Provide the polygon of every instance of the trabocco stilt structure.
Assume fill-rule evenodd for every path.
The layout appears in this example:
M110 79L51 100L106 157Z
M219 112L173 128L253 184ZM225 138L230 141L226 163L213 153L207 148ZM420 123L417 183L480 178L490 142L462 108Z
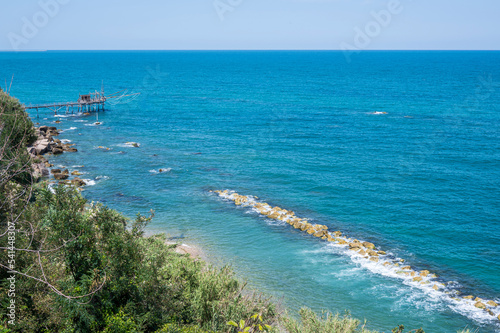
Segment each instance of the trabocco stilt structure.
M129 96L138 95L139 93L125 95L122 91L106 96L105 97L104 90L103 88L100 92L96 91L93 93L83 95L79 95L78 101L74 102L66 102L54 103L31 105L24 106L25 110L32 109L36 109L38 118L38 109L49 109L53 111L55 115L63 113L60 111L64 109L66 114L72 113L76 112L81 113L87 113L103 111L105 110L105 103L108 99L128 97Z

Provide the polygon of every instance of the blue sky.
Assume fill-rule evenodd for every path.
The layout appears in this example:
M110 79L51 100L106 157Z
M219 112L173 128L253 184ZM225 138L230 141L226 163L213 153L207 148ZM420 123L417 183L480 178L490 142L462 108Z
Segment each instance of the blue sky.
M19 1L4 1L0 15L0 50L81 49L161 49L344 49L500 49L500 0L469 1L465 0L243 0L69 0L23 0Z

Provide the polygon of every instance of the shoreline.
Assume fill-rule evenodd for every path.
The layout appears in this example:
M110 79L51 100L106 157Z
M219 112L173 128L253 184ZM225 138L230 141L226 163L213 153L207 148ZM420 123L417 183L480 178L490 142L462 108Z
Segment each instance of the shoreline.
M41 180L45 180L52 184L71 185L76 186L80 192L84 190L82 187L89 185L85 181L79 178L81 174L78 170L61 170L54 167L53 161L49 161L44 155L54 156L69 152L78 152L77 148L72 148L77 144L73 143L69 144L61 143L61 140L52 138L59 135L64 132L54 126L42 125L34 127L37 138L36 142L32 146L28 147L28 151L34 160L39 160L39 163L34 163L34 169L32 175L37 181ZM199 245L182 243L173 241L167 235L166 245L176 245L174 252L184 255L188 255L195 260L201 260L208 262L207 257ZM155 233L151 231L146 231L144 236L149 237L153 235L162 233L168 235L167 232L163 232ZM55 177L53 179L49 178L51 174ZM75 176L70 179L71 176Z
M153 235L162 233L167 235L167 238L164 244L171 245L175 245L174 251L179 254L186 255L195 260L201 260L207 263L210 263L200 246L193 244L175 241L175 237L170 237L167 231L160 231L156 230L156 232L147 230L145 232L145 236L149 237ZM458 299L467 303L470 303L472 309L475 310L472 306L481 310L487 311L493 317L497 317L500 321L500 314L492 314L491 309L496 307L496 304L493 306L487 303L488 301L492 302L494 301L488 299L484 300L471 295L465 297L461 297L451 298L458 302ZM416 283L427 282L421 280L415 280L420 273L425 272L422 276L425 279L429 274L429 278L434 277L429 272L425 270L421 272L417 270L414 274L414 270L408 266L408 268L403 266L397 273L398 275L404 275ZM364 257L364 251L370 254L369 250L373 251L375 246L370 243L364 244L355 240L350 242L353 244L346 243L348 244L350 249L356 252L360 251ZM374 258L371 262L378 263L378 257L386 254L378 252L378 255L372 254ZM73 185L69 179L65 181L59 181L58 183L67 185ZM320 238L327 237L326 233L315 235L313 235ZM232 200L235 201L240 201L244 199L242 195L234 198L240 200ZM53 183L57 183L56 179L46 179ZM80 164L84 164L83 159L80 159ZM333 236L339 236L336 238L340 238L341 234ZM76 187L81 191L81 187ZM275 219L279 219L276 215ZM322 230L314 230L318 232ZM49 172L52 174L51 169ZM86 186L86 184L81 186ZM397 267L396 264L393 265Z

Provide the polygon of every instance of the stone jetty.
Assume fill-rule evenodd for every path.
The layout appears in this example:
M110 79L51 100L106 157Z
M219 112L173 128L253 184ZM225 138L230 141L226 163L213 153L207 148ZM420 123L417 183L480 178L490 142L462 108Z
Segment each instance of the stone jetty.
M391 256L374 244L369 242L351 238L346 236L340 231L331 231L327 226L319 224L312 223L306 218L302 218L295 215L294 211L288 210L277 206L273 207L267 203L259 201L257 197L241 195L233 191L227 190L209 191L215 193L221 198L232 201L237 206L247 207L258 213L262 216L273 220L282 221L288 224L295 229L299 230L319 239L332 243L345 249L371 264L380 265L395 272L395 276L405 279L410 283L418 286L431 292L441 292L445 295L448 295L451 301L456 302L461 302L467 304L469 308L484 311L489 314L491 318L500 320L500 307L498 303L493 300L486 300L472 295L459 297L460 291L456 290L453 293L450 289L451 282L443 283L438 281L438 276L428 270L417 270L409 265L400 265L406 260Z

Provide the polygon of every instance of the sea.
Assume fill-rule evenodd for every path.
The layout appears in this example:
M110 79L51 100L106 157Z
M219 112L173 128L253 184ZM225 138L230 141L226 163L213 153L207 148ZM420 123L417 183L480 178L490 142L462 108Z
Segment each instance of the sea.
M428 332L453 332L466 328L480 332L500 332L500 307L487 306L491 313L476 307L477 301L462 298L467 295L500 304L500 51L364 51L347 56L341 51L51 51L43 52L0 52L0 84L25 105L78 100L79 95L103 91L109 96L103 112L86 115L76 109L28 110L34 122L63 129L59 139L76 144L78 151L48 158L57 166L79 171L88 184L82 193L89 201L99 201L131 218L155 210L155 217L147 229L151 233L165 233L173 240L200 248L211 265L232 267L236 277L248 283L248 289L265 294L295 317L301 307L343 314L348 313L366 323L366 328L388 332L401 323L408 329L422 328ZM251 209L213 193L217 190L229 190L286 209L314 224L321 224L350 238L370 242L387 254L378 262L367 260L344 247L297 230L282 221L268 218ZM413 279L396 266L383 265L385 259L435 274L428 285Z

